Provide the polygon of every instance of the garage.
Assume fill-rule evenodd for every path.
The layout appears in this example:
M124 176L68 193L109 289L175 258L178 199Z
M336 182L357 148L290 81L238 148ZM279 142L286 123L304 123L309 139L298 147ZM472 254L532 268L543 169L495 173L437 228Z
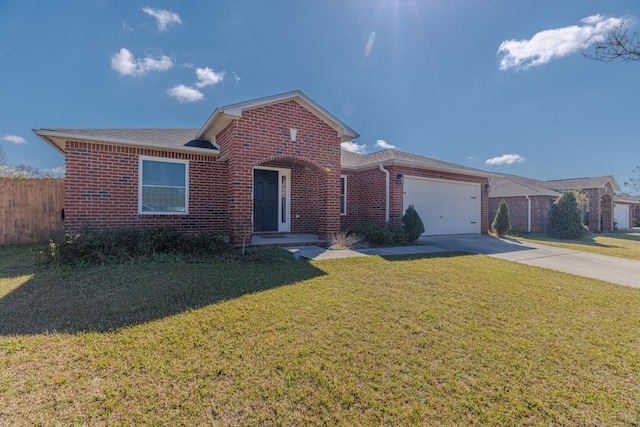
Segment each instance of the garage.
M419 214L425 226L425 235L468 234L481 234L481 189L480 184L405 176L403 191L403 211L407 209L409 205L413 205Z
M620 204L616 204L614 207L614 221L617 223L617 227L621 229L626 229L630 228L630 210L629 205Z

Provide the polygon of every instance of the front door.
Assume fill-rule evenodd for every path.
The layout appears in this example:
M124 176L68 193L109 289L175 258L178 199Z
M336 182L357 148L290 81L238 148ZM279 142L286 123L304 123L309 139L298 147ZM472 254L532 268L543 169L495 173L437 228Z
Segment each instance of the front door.
M261 232L278 231L278 209L279 205L278 200L279 196L278 177L278 171L257 169L254 172L254 232Z

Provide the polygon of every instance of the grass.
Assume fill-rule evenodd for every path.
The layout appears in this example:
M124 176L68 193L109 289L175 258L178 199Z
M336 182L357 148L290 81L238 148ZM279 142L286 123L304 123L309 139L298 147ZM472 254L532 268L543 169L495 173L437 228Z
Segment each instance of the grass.
M591 233L581 239L573 240L561 240L551 238L545 234L537 232L525 233L519 233L509 232L510 236L527 241L537 242L554 246L612 256L637 260L640 260L640 233L638 229L632 230L620 230L613 233L605 233L599 234Z
M355 258L316 262L297 261L276 255L272 264L205 260L193 263L167 258L104 267L36 269L27 262L30 247L0 247L0 425L395 425L556 425L637 425L640 415L640 311L640 291L477 255L446 253L428 256Z

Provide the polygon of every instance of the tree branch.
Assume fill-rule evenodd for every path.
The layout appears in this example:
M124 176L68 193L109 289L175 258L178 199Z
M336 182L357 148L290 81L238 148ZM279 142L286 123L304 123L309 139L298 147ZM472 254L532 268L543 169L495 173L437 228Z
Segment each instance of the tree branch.
M583 54L587 58L605 62L610 62L619 58L626 62L640 61L640 40L637 32L630 33L628 24L625 20L619 27L608 34L605 40L599 42L594 45L594 54Z

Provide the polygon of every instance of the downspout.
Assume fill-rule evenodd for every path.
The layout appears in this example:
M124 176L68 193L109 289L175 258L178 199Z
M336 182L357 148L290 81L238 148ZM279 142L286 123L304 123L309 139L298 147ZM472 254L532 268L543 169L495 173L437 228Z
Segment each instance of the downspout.
M526 198L528 202L528 227L527 231L530 232L531 232L531 200L528 195L525 195Z
M390 208L390 172L384 168L380 163L379 166L379 170L385 173L386 177L385 182L385 194L386 196L385 201L386 199L385 206L385 222L389 224L390 218L390 212L389 214Z

